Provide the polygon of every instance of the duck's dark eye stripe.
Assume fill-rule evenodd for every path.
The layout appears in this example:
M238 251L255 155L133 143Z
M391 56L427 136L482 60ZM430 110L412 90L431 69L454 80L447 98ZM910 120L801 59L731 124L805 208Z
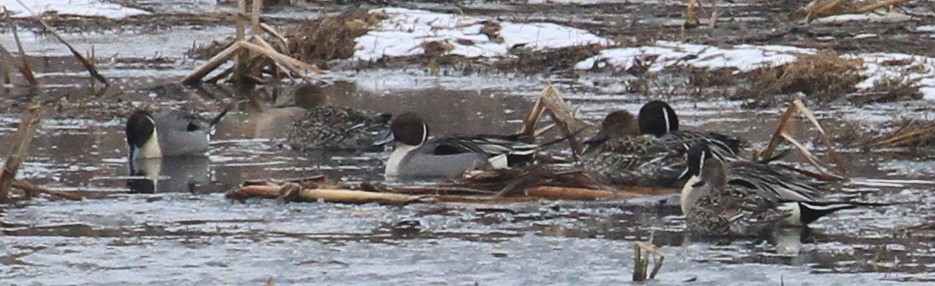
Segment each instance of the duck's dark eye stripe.
M703 181L699 181L695 183L691 186L694 188L697 188L702 186L706 183Z

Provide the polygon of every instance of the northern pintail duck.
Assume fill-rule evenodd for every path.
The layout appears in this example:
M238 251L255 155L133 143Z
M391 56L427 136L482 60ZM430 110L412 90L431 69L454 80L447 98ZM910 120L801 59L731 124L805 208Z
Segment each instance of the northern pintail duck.
M681 143L670 140L664 140L651 135L641 135L635 118L627 111L622 110L609 113L604 119L601 125L601 131L595 136L585 141L589 146L589 155L583 163L583 168L598 181L609 184L668 187L674 185L685 169L684 156L684 148Z
M299 87L295 90L297 101L300 96L304 106L307 110L304 117L296 121L287 136L287 142L294 149L302 151L307 150L374 150L373 142L389 132L389 122L392 115L327 104L324 94L318 86L307 84Z
M131 162L139 159L181 156L203 155L207 151L210 138L214 133L217 125L230 109L228 107L210 121L193 114L176 110L156 113L155 115L143 110L138 110L131 114L125 127L125 134L129 149L129 158Z
M778 170L774 166L752 162L738 161L726 162L715 156L708 144L698 143L688 151L689 180L683 186L680 197L681 210L686 217L688 230L696 234L718 236L752 236L765 235L767 231L783 226L804 226L826 215L839 210L855 208L861 206L878 206L886 204L836 201L822 199L816 186L804 180Z
M483 135L430 138L428 125L416 113L404 113L393 118L390 127L391 132L383 139L374 144L381 145L396 141L396 146L386 163L385 172L386 177L453 177L458 176L469 170L492 168L503 168L530 162L539 146L525 141L528 139L521 135Z
M660 101L651 101L642 107L636 119L629 112L622 110L611 112L602 121L599 133L585 142L588 146L588 151L597 150L585 163L585 168L601 182L612 184L665 187L679 186L687 177L687 170L685 162L685 155L691 145L701 142L715 146L715 154L724 159L734 160L744 144L742 140L730 136L712 132L687 131L679 130L678 118L674 111L667 103Z
M738 154L746 144L743 140L736 137L714 132L683 130L679 130L679 120L675 111L670 105L663 101L655 100L647 103L642 106L639 112L638 118L639 122L639 128L642 134L650 134L660 138L671 137L666 140L673 140L686 143L686 150L695 143L704 142L714 147L713 151L721 153L719 155L729 154L734 155Z

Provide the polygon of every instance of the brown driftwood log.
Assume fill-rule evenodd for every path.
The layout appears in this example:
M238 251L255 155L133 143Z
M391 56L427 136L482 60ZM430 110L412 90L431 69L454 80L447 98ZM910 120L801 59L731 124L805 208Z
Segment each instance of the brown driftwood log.
M381 204L400 205L415 203L465 203L488 204L533 202L543 200L563 200L586 201L624 199L644 196L676 193L676 189L632 187L625 188L619 191L560 186L534 186L522 191L522 196L499 197L493 192L462 187L441 186L437 188L429 187L391 187L371 185L366 183L356 186L322 183L312 186L290 182L283 184L259 184L252 180L250 184L234 189L227 193L228 198L242 201L252 198L279 199L286 201L310 202L319 201L354 204L377 203Z

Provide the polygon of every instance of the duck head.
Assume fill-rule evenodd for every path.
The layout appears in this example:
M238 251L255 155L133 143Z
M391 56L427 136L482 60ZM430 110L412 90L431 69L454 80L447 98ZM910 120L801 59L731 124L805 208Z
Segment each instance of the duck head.
M713 153L708 145L704 143L697 143L690 148L687 154L688 176L695 177L702 183L711 183L717 185L722 185L726 184L726 179L724 166L722 161L717 157Z
M624 110L617 110L606 115L601 124L601 129L597 134L583 142L588 145L589 149L597 146L611 139L618 138L622 138L628 136L639 135L639 128L637 124L637 120L628 112Z
M421 117L416 114L411 112L407 112L397 116L393 116L390 125L390 132L383 138L373 144L378 146L387 144L391 142L397 141L410 146L418 146L425 142L428 138L429 131L427 124L425 124Z
M727 176L725 167L722 161L714 156L708 145L703 143L697 143L690 148L687 154L688 159L687 162L688 165L687 172L688 179L682 189L680 196L680 201L683 214L687 214L689 206L694 204L701 192L695 191L700 188L717 189L724 187L727 182Z
M158 136L154 119L150 113L143 110L136 110L128 119L125 129L125 133L129 151L128 157L131 161L144 158L153 158L162 157L161 150L158 143Z
M657 137L662 136L667 133L678 130L679 124L677 116L673 108L664 101L655 100L647 103L642 106L638 114L639 128L642 134L651 134Z

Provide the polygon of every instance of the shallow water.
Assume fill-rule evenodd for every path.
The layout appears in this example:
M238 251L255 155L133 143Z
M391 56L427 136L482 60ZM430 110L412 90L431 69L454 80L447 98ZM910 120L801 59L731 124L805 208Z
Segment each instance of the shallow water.
M79 202L42 198L0 207L0 284L29 285L167 285L212 284L259 285L272 278L279 284L473 284L516 285L563 284L624 284L631 280L633 242L651 239L666 256L665 264L653 285L783 285L921 284L935 282L935 232L902 230L935 219L935 197L931 196L935 154L930 150L848 150L843 154L853 180L840 193L878 202L906 202L897 206L843 211L818 221L803 244L795 233L766 240L717 241L685 237L677 206L659 204L665 198L648 198L635 203L613 205L561 202L507 205L428 205L392 206L315 203L281 203L274 200L228 201L222 193L248 179L297 177L322 174L341 181L381 180L383 152L298 152L281 147L281 140L298 108L282 106L303 105L304 99L289 97L291 86L266 87L257 91L237 92L228 87L205 87L195 90L169 85L198 65L181 54L192 45L222 39L232 30L225 27L178 26L167 30L130 27L118 32L64 33L80 49L113 56L116 60L98 65L114 85L104 96L113 105L87 107L88 112L57 113L48 109L19 177L48 188L86 193L89 197ZM555 83L581 118L597 121L608 111L621 108L634 112L650 97L629 93L616 75L584 74L574 80L483 73L465 76L431 76L423 69L334 72L323 76L331 103L390 113L417 111L427 118L434 134L512 132L546 83ZM207 158L146 162L143 167L164 180L154 184L130 173L122 130L127 111L155 100L160 108L183 106L214 112L233 102L236 110L222 121ZM38 57L33 65L44 85L36 89L3 84L0 93L0 154L8 154L20 111L27 102L81 105L84 99L100 96L83 71L51 37L38 33L22 33L25 48ZM668 98L679 111L684 125L742 135L761 149L772 134L783 108L751 110L739 108L741 102L702 100L676 95ZM829 106L816 111L823 124L834 124L840 119L880 122L899 116L931 119L935 114L929 100L866 106ZM231 11L210 1L171 1L193 11ZM480 3L475 9L515 9L510 5ZM155 1L138 1L143 6L178 12ZM274 17L303 18L303 13L273 11ZM129 47L154 42L164 43L149 50ZM810 139L814 133L801 126L794 133ZM0 43L11 48L12 35L3 33ZM668 23L680 15L661 17Z
M867 179L930 179L934 165L923 156L901 156L897 153L845 153L853 177L863 184L850 184L844 191L875 201L912 202L903 206L843 211L817 222L806 244L793 243L798 237L765 241L699 241L683 235L678 208L648 199L645 205L611 206L551 202L498 206L449 205L361 206L320 203L282 204L272 200L254 200L243 204L226 200L222 193L247 179L297 177L323 173L342 181L381 180L381 161L387 153L295 152L279 145L294 108L272 108L293 102L287 86L254 94L263 104L239 104L236 111L223 121L206 159L166 160L148 167L171 177L154 185L134 184L138 189L129 189L121 118L97 118L92 113L82 119L46 118L42 123L20 177L50 188L95 193L81 203L42 198L5 207L2 216L4 236L0 237L0 278L15 284L79 285L84 284L256 284L273 277L278 283L349 284L613 284L630 282L634 241L653 239L667 259L655 283L736 285L793 283L840 284L930 280L935 264L931 234L908 235L898 229L932 220L931 184L911 184L906 187L880 187ZM521 78L508 90L470 84L475 81L434 81L412 76L408 84L400 78L374 92L372 82L341 82L326 87L334 103L387 112L415 110L425 114L435 134L512 131L539 91ZM723 112L736 104L728 102L697 102L673 99L688 125L721 129L753 139L756 146L764 145L781 110ZM635 111L643 99L637 95L569 94L569 103L579 108L583 117L596 121L607 109L622 108ZM19 115L9 113L0 118L0 151L6 152ZM821 117L857 112L853 110L819 111Z

